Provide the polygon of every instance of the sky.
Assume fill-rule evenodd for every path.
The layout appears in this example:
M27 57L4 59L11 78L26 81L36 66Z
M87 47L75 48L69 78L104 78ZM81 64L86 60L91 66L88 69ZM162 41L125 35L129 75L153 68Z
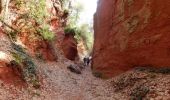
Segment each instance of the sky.
M93 21L93 15L96 11L97 3L98 0L76 0L79 2L83 4L84 8L83 12L80 14L80 21L79 22L80 24L85 23L92 23Z

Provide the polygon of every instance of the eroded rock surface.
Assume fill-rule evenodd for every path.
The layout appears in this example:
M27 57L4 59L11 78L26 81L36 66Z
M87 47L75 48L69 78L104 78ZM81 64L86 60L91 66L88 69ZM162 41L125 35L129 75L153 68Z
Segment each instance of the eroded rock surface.
M146 66L148 65L152 67L161 67L170 66L170 45L169 41L170 35L170 30L169 26L170 24L170 0L164 0L162 3L162 0L107 0L107 2L104 0L99 0L96 14L94 16L94 20L95 40L94 44L93 63L92 65L93 71L107 77L114 76L124 72L137 66Z
M76 60L77 55L78 57L77 44L76 40L73 35L69 34L67 35L65 35L65 36L62 43L61 42L62 49L66 58L68 58L70 60Z

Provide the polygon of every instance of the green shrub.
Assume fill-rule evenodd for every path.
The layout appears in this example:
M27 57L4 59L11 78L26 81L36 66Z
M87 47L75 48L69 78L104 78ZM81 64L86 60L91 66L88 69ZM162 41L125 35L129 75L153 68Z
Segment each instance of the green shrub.
M38 33L44 38L42 39L49 40L53 40L54 38L54 33L53 33L49 30L49 26L46 21L47 18L48 20L49 15L50 15L47 10L46 7L46 0L30 0L26 1L22 0L18 0L14 2L18 5L19 9L23 9L27 8L26 12L22 15L21 13L20 18L20 19L24 19L25 20L21 20L27 28L22 30L24 30L31 31L33 33L39 32ZM36 24L32 24L32 20L34 20ZM31 30L37 30L34 32Z
M36 66L31 58L24 50L20 45L17 45L13 43L12 46L14 50L12 51L11 52L12 56L13 54L13 60L14 58L13 63L14 61L17 65L18 63L18 67L17 70L18 68L21 72L21 73L23 80L24 80L29 84L36 88L39 88L40 86L40 85L36 72Z
M74 28L66 27L64 30L65 35L69 35L69 34L74 36L76 33L76 28Z
M22 7L25 3L24 0L16 0L15 2L15 6L18 8Z
M29 13L30 15L29 16L34 19L40 24L43 24L45 22L45 18L47 18L49 14L48 13L46 9L46 0L38 0L38 3L37 0L30 0L27 4L29 9Z
M49 26L47 25L43 25L42 28L38 29L38 31L41 35L43 38L43 39L48 40L50 41L54 39L55 36L54 33L49 30Z

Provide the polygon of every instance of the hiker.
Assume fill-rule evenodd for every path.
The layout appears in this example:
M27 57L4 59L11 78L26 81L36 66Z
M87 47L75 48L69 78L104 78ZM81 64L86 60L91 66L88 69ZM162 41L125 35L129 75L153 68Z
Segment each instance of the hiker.
M90 58L89 57L85 57L83 58L84 66L88 66L90 62Z

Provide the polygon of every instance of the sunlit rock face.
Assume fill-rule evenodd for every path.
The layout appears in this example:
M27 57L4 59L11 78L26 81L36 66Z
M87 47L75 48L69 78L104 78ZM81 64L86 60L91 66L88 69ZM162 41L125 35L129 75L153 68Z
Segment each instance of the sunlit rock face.
M78 43L77 47L78 53L80 60L84 60L83 59L88 53L84 42L82 41L84 40L80 40Z
M0 67L4 67L2 66L6 63L3 62L10 62L12 58L9 51L11 50L10 43L9 39L7 37L1 28L0 29Z
M23 34L19 35L19 39L27 49L30 55L33 56L38 57L36 58L42 59L48 61L57 61L58 57L57 58L57 53L55 51L55 45L53 45L53 43L48 42L50 41L45 40L41 40L41 37L40 39L38 38L33 39L29 37L32 35L35 36L35 34L21 33Z
M99 73L103 76L109 77L118 75L128 70L138 66L162 67L166 67L170 66L170 8L170 1L168 0L123 0L99 0L96 14L94 16L94 23L95 39L94 46L93 59L92 68L94 73Z

